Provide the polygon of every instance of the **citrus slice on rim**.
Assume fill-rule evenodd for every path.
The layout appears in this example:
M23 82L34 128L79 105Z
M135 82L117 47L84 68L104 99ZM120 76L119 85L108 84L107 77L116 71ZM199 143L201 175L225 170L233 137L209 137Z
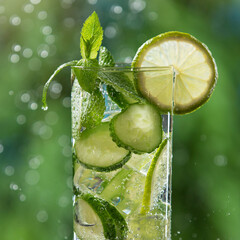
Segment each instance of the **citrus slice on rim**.
M164 112L170 111L174 103L173 112L177 114L185 114L194 111L206 102L211 95L217 81L217 67L211 53L206 45L205 45L191 35L184 33L174 31L161 34L145 42L138 50L134 58L132 65L133 68L144 67L167 67L171 66L174 68L175 76L175 80L173 80L173 74L166 70L162 71L141 71L136 74L135 82L137 90L148 100L159 107Z

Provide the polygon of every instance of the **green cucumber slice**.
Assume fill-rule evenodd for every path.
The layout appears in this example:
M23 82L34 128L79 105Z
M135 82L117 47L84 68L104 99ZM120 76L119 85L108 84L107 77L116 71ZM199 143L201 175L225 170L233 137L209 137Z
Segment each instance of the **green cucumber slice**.
M89 239L89 236L91 236L91 239L97 240L112 239L116 239L116 234L115 225L105 205L105 201L102 200L89 193L81 193L79 197L77 197L74 207L74 230L76 234L80 239L87 240Z
M128 227L124 217L121 214L115 207L106 201L105 202L104 204L108 212L112 218L115 224L116 230L116 239L121 240L127 239L126 238L128 231Z
M110 171L118 169L128 161L131 155L131 152L123 148L118 147L115 142L113 142L110 135L109 126L109 122L105 122L100 125L92 129L87 129L81 133L80 139L75 142L75 147L76 155L80 163L87 168L92 169L96 171Z
M100 198L90 191L83 186L80 186L87 190L82 191L78 189L78 196L75 202L74 211L75 209L74 229L77 235L80 239L84 239L89 240L91 235L91 239L103 239L116 240L114 239L122 240L126 239L128 228L127 224L124 218L116 208L111 204L105 200Z
M147 104L141 104L137 103L130 105L120 113L114 116L110 123L110 127L111 135L113 139L117 145L138 154L145 153L149 153L158 147L162 140L162 123L161 116L158 110L153 105Z

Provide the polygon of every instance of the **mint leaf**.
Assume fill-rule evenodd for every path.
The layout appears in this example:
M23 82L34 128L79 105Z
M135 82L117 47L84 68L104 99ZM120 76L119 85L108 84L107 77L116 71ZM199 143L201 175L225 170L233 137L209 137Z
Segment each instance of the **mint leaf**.
M139 102L146 102L146 100L140 96L139 95L136 91L132 83L128 77L124 72L117 72L119 71L113 72L103 72L99 71L98 74L98 76L102 82L103 82L107 85L111 85L115 90L121 93L125 96L129 97Z
M115 62L112 55L111 54L109 50L105 47L101 46L99 52L99 65L103 67L113 67L115 66Z
M94 90L97 86L96 82L98 71L98 63L97 59L81 59L77 64L77 66L72 67L73 70L75 75L78 80L79 83L83 90L84 90L90 93L94 91Z
M75 79L73 83L71 95L72 103L72 132L73 138L78 139L82 130L85 128L92 128L96 126L101 123L102 118L103 119L105 108L105 100L102 94L99 89L95 89L93 93L91 95L87 92L82 90L77 80Z
M84 59L95 59L97 56L99 48L101 45L103 37L103 32L98 16L95 11L87 18L87 19L84 24L81 32L80 43L81 54Z
M120 108L124 108L129 104L127 101L124 97L124 95L120 92L116 91L114 87L110 85L107 85L107 88L106 88L108 95L114 103L115 102ZM103 67L113 67L115 66L115 62L109 50L105 47L101 46L99 52L99 65Z
M133 84L129 78L124 72L120 71L116 70L118 71L107 72L101 71L103 72L99 71L98 76L102 82L104 82L107 86L107 90L110 97L119 107L123 108L127 105L128 101L125 97L129 98L130 102L138 101L142 102L146 101L141 97L139 96L134 87ZM100 48L99 57L99 66L104 67L114 67L115 63L113 58L110 52L107 48L103 47Z

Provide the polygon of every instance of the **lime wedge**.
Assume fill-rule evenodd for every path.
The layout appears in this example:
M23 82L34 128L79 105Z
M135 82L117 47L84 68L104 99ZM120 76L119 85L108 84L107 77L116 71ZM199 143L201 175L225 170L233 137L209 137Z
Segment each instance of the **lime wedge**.
M168 33L161 34L149 40L140 47L135 56L131 67L166 67L173 66L175 73L175 79L174 90L171 71L154 71L151 73L142 72L137 75L135 81L136 87L141 94L151 102L159 107L164 112L170 111L172 106L172 99L174 102L174 113L179 114L183 114L191 112L195 110L205 103L209 98L214 88L217 81L217 67L210 51L205 45L189 34L178 32L166 32Z

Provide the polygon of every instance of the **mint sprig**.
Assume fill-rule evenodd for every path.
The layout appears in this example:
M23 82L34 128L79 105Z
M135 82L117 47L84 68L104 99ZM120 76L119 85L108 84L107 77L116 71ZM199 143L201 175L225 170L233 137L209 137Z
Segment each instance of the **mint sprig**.
M73 60L73 61L68 62L61 65L57 68L45 84L43 89L42 100L43 105L42 108L43 110L47 110L48 107L47 104L46 100L47 96L47 92L50 85L50 84L55 76L64 68L69 66L73 66L77 64L78 61L77 60Z
M101 45L103 37L103 32L98 16L95 11L87 18L82 28L80 40L80 46L82 58L87 59L94 59L97 57L98 51Z

